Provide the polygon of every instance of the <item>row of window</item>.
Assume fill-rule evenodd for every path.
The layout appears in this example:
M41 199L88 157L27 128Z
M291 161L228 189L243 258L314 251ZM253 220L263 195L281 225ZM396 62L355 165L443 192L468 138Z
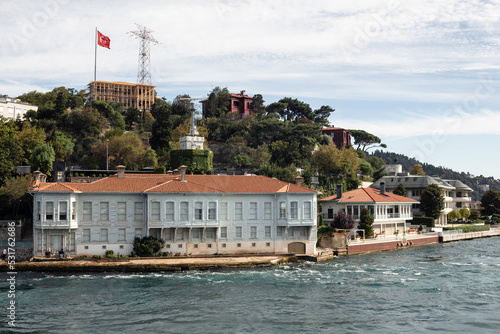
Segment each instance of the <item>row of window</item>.
M217 220L217 201L207 203L206 208L204 202L194 202L193 215L194 220ZM287 202L279 202L279 218L284 219L288 218L293 219L299 219L299 203L293 200L290 204L289 218L287 215ZM110 221L110 202L99 202L98 221ZM93 221L93 203L89 201L82 202L82 221ZM157 201L152 201L150 217L152 221L160 221L162 216L162 210L161 203ZM117 202L116 209L117 221L127 221L127 202ZM189 220L190 202L179 202L179 219L184 222ZM133 211L134 221L144 221L144 203L135 201ZM164 205L165 214L164 216L167 221L175 221L175 202L169 201ZM259 209L258 202L249 202L247 216L249 220L257 220L259 216ZM68 209L67 202L58 202L58 220L62 221L66 221L68 217ZM234 220L243 220L244 214L243 202L234 202ZM45 220L50 221L55 219L54 214L54 202L48 201L45 204ZM272 202L263 202L263 219L271 220L273 218L272 209ZM305 219L312 219L312 203L308 201L303 203L302 217ZM228 220L228 202L220 202L219 220ZM72 202L71 219L75 220L77 211L76 202ZM41 217L41 207L40 202L37 202L37 211L38 221Z
M85 243L89 243L92 241L107 242L109 241L108 236L108 229L104 228L99 230L99 239L97 240L92 240L91 237L91 230L89 229L83 229L82 242ZM119 229L118 230L118 242L125 242L126 240L126 230L125 228L121 228ZM135 231L134 238L137 237L142 238L142 229L138 227Z
M165 229L163 237L165 241L182 241L188 239L188 229L182 228L176 229ZM191 230L191 240L197 240L216 241L216 228L206 229L204 236L202 229L195 228ZM100 228L99 233L98 240L92 240L91 235L91 229L83 229L82 238L82 243L98 242L109 242L109 234L107 228ZM288 230L288 237L307 237L309 227L290 227ZM126 228L118 228L118 242L126 242ZM258 226L250 226L249 237L251 239L257 239L258 235ZM280 238L285 237L287 227L278 226L276 229L276 236ZM243 228L240 226L236 226L234 230L235 239L243 239ZM272 239L272 230L271 226L264 226L264 239ZM228 239L228 227L221 227L220 234L220 239ZM142 238L142 229L136 227L134 237Z

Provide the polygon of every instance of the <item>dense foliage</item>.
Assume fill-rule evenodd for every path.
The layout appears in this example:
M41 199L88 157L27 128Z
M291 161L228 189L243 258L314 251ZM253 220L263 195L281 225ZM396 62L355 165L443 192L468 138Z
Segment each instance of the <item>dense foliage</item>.
M156 238L152 236L146 236L142 238L137 237L134 239L133 248L133 255L136 255L140 257L150 257L158 253L164 246L164 241Z
M427 186L422 193L420 200L420 210L427 216L432 217L437 220L441 214L441 212L444 208L444 198L442 194L441 190L437 184L432 184Z
M370 213L369 209L365 208L364 207L361 211L360 216L360 220L358 224L358 229L363 229L365 232L365 237L371 237L375 234L374 233L373 227L374 217L370 215Z

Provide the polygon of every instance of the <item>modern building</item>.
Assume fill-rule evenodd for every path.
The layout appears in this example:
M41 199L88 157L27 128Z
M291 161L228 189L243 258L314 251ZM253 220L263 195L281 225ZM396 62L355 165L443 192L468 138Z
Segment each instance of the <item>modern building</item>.
M393 235L397 230L401 233L406 230L406 221L413 219L412 210L412 204L419 204L416 200L386 192L384 188L380 190L371 188L359 188L343 193L341 187L338 186L336 195L323 198L318 201L322 204L323 216L325 225L332 225L335 214L342 210L353 217L356 222L355 230L360 219L361 211L364 208L369 209L370 213L374 218L373 228L375 234Z
M339 149L345 148L351 146L351 133L348 131L342 128L334 127L330 127L326 128L322 128L322 134L325 135L330 136L337 147Z
M392 192L397 188L399 184L403 184L408 193L409 198L419 201L422 193L430 184L437 184L442 191L445 206L441 214L436 223L438 225L443 225L447 224L447 214L454 209L458 210L463 207L470 207L470 203L472 199L469 195L473 190L462 182L457 180L444 180L440 178L426 175L411 175L407 173L398 173L397 175L385 176L374 182L370 187L380 189L380 186L383 182L387 191ZM423 215L418 204L414 204L412 208L414 215Z
M239 94L230 93L231 97L230 104L228 110L235 115L238 115L239 118L244 118L248 116L253 113L253 109L251 104L253 101L253 97L246 95L246 91L242 90ZM202 112L204 118L206 114L207 102L208 100L202 100Z
M300 186L300 178L293 184L262 176L186 175L186 167L182 166L178 175L160 174L139 174L125 173L125 167L120 166L117 174L89 183L48 183L36 181L32 194L34 199L34 256L41 256L47 249L56 250L63 248L69 255L86 254L104 254L106 250L112 250L117 254L131 254L134 238L150 235L162 238L166 243L163 251L190 255L208 254L297 253L314 254L316 245L317 203L317 191Z
M1 116L8 120L10 119L15 120L22 120L26 112L30 110L38 111L38 107L29 104L18 99L8 97L0 97L0 116Z
M136 108L140 110L150 110L155 101L155 86L144 84L139 84L123 82L92 81L88 86L89 88L90 99L95 100L109 102L121 102L126 109L131 108Z

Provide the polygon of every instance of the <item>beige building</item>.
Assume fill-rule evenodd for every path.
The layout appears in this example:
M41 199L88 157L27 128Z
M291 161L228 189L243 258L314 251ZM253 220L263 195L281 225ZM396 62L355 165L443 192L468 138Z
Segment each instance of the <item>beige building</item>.
M90 99L95 100L109 102L119 102L123 103L125 108L136 108L140 110L150 110L155 100L155 86L144 84L139 84L123 82L92 81L89 85Z
M18 119L22 120L25 114L28 110L32 110L37 111L39 107L30 105L26 102L22 102L18 99L7 97L0 97L0 115L6 119L11 119L15 120Z

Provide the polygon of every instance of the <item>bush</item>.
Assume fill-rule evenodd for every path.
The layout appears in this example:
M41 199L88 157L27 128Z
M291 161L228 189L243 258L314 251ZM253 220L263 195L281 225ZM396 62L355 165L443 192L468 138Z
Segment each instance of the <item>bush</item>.
M103 258L102 255L94 255L93 254L92 259L99 260Z
M128 258L128 256L124 254L120 254L119 257L120 258Z
M490 230L490 225L473 225L465 224L463 225L462 225L454 227L444 227L443 230L462 230L464 234L465 233L472 232L485 231Z
M107 250L105 253L105 257L112 257L110 256L114 255L114 251L112 250Z
M164 241L156 238L152 236L146 236L142 238L137 237L134 239L133 250L133 254L142 257L150 257L159 252L164 246Z
M213 152L209 150L191 150L172 150L170 153L171 164L171 168L176 169L183 165L187 165L187 172L197 174L205 174L213 168Z
M421 225L429 227L435 227L435 222L434 218L430 217L413 217L413 221L411 221L411 225Z
M325 225L323 225L318 227L317 232L318 237L324 235L328 234L328 235L336 231L335 230L333 227Z

